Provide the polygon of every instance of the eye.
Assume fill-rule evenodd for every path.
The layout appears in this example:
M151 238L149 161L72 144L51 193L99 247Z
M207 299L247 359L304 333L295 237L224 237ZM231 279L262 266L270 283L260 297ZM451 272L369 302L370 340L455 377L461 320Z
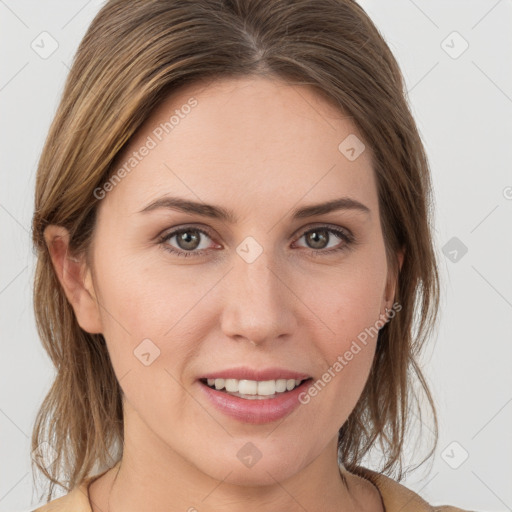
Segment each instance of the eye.
M328 254L340 251L347 250L355 241L351 233L343 229L326 226L318 226L303 233L299 240L304 237L307 243L313 251L314 254ZM344 241L340 246L339 240Z
M210 238L209 233L201 229L193 227L184 227L166 234L162 236L159 240L165 250L177 255L186 257L191 256L198 256L203 254L208 248L208 244L204 242L204 238ZM175 239L174 243L177 247L173 246L170 242Z
M211 239L210 234L205 230L195 227L183 227L161 236L158 241L166 251L179 256L189 257L190 256L200 256L207 252L210 247L206 239ZM351 245L355 243L355 239L349 231L342 228L327 226L324 225L313 228L304 232L298 240L304 237L310 247L312 253L316 255L325 255L349 249ZM340 245L339 240L343 241ZM217 248L222 247L217 245Z

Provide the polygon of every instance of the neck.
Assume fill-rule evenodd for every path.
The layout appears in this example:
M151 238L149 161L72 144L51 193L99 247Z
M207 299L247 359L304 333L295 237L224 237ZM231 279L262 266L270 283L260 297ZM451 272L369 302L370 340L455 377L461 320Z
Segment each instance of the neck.
M337 461L337 438L331 439L318 457L309 459L307 454L296 450L300 455L283 462L283 454L278 458L272 456L272 450L267 450L252 467L245 467L235 456L241 447L250 443L227 437L224 452L216 448L225 463L217 465L206 457L196 458L203 466L193 464L151 432L144 423L125 423L125 440L122 460L89 487L93 512L133 512L143 510L155 512L166 512L170 510L212 512L220 510L224 512L239 512L242 505L244 512L254 512L264 510L286 510L290 512L323 511L352 512L362 510L383 510L376 507L367 507L367 503L380 503L380 495L373 485L345 471L340 472ZM190 448L182 447L184 454L190 454Z

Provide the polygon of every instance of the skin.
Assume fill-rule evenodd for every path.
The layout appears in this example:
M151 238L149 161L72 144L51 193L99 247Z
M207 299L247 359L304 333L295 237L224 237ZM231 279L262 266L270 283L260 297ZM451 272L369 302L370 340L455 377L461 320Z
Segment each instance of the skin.
M199 102L161 142L100 201L89 266L83 257L69 255L67 230L51 225L44 231L56 271L81 327L90 333L103 333L123 393L125 441L121 467L109 498L115 472L109 470L89 487L94 511L185 510L261 511L382 511L379 492L369 481L348 473L348 486L341 480L336 462L338 431L356 405L369 374L377 339L369 336L367 345L306 405L302 405L281 421L253 426L226 416L206 402L197 379L208 372L245 364L254 368L279 366L309 374L317 381L364 329L375 324L393 302L396 280L388 270L378 208L377 189L369 146L355 161L349 161L337 148L350 133L362 137L351 121L308 86L292 86L280 81L254 77L216 81L207 86L198 82L174 92L157 108L121 155L119 167L133 151L138 150L156 127L193 96ZM165 208L139 214L147 204L166 194L221 206L238 216L237 224ZM346 195L366 205L371 211L341 210L292 221L291 209L336 199ZM174 238L160 243L157 234L185 226L206 229L210 234L189 233L199 236L201 256L180 257L164 250L165 244L185 253L188 246ZM323 246L306 231L326 226L350 230L357 242L351 246L330 231L320 232L327 238ZM147 367L134 354L134 350L148 337L160 350L161 354ZM250 264L235 251L248 235L254 238L264 251ZM247 468L235 455L249 441L263 454L254 466ZM345 246L344 250L325 255L327 249Z

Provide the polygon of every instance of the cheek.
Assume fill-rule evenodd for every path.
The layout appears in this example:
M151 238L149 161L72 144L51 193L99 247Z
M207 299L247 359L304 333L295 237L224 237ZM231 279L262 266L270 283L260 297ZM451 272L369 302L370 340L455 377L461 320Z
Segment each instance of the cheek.
M205 293L214 286L218 278L214 272L204 273L200 277L192 267L173 268L162 265L162 260L148 262L148 258L104 252L109 256L101 257L96 266L96 273L99 289L98 297L104 330L113 366L119 379L130 372L130 380L144 382L151 380L154 388L163 387L169 394L169 378L181 380L183 368L192 357L201 332L208 330L211 316L204 315ZM193 280L190 279L192 272L196 273ZM202 312L199 322L198 312Z
M315 417L333 429L339 429L349 416L360 398L368 378L374 357L380 324L375 322L378 318L379 300L375 297L370 299L364 289L357 287L353 290L345 288L343 295L331 294L332 306L323 301L323 317L334 332L324 337L317 337L317 348L321 353L323 370L304 398L302 403L311 402Z
M380 313L383 290L380 279L371 279L372 276L367 274L364 278L359 279L355 278L352 282L346 282L341 288L337 295L333 300L337 299L336 305L332 308L331 312L336 331L343 334L342 339L346 341L361 338L360 334L369 330L376 325Z
M304 296L313 311L317 312L318 317L324 326L330 340L329 347L342 347L361 333L375 325L380 326L378 322L385 288L386 268L378 258L369 258L365 261L361 258L358 264L341 265L336 272L331 272L324 278L317 280L318 286L312 287L308 279L303 282Z
M332 274L328 284L308 289L307 303L319 318L315 321L318 327L314 338L318 349L321 353L323 364L322 382L317 386L317 393L322 395L322 402L329 409L338 412L333 418L333 422L343 422L352 410L360 396L366 382L373 361L379 329L383 324L380 316L385 284L386 268L380 259L373 257L366 261L360 260L361 265L342 266L336 274ZM316 282L321 285L322 280Z
M161 259L153 258L149 261L141 255L133 255L119 256L114 253L98 262L97 272L101 293L101 299L105 306L101 312L106 329L123 330L138 336L147 336L164 337L182 316L192 309L197 301L200 293L204 293L205 284L195 276L191 279L192 270L186 270L163 265Z

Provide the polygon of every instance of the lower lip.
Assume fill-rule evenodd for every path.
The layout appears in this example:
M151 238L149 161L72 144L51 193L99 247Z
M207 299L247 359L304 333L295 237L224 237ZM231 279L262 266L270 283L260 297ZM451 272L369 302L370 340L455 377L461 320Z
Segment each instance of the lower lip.
M280 419L288 415L300 405L299 395L307 389L311 382L309 378L291 391L280 393L275 398L250 400L230 395L228 393L216 390L199 381L200 387L214 406L223 413L242 422L253 424L262 424L272 422Z

